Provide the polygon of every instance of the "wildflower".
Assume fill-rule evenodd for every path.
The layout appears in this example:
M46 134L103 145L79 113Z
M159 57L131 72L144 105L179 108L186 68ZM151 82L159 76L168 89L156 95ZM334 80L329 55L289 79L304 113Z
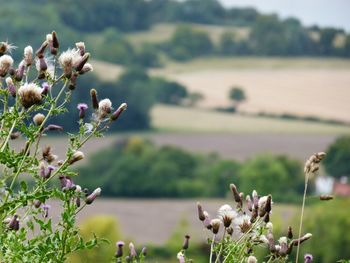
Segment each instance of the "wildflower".
M205 220L205 216L203 212L203 209L200 203L198 201L197 204L198 216L200 221L204 221Z
M229 227L230 226L232 221L237 215L237 214L232 208L232 207L227 204L221 206L218 211L219 218L223 221L225 227Z
M203 222L204 226L208 229L211 229L212 228L211 223L211 221L209 215L207 211L203 211L203 213L205 217L204 221Z
M16 90L15 86L11 77L7 77L5 81L6 81L7 86L8 90L12 97L16 97Z
M10 139L13 140L14 140L20 137L21 133L17 131L16 132L12 132L10 136Z
M41 94L45 96L46 95L47 95L50 89L50 85L46 82L45 81L42 85L42 89Z
M15 78L17 81L21 81L23 78L23 77L25 70L26 64L25 66L25 62L26 61L22 60L19 65L17 70L15 72Z
M24 59L26 66L31 66L33 63L33 48L31 46L27 46L26 48L25 46L24 53Z
M233 194L234 198L234 199L237 203L241 202L241 198L237 189L236 185L234 184L230 184L230 188Z
M304 171L305 174L314 173L319 169L319 164L324 158L326 154L327 153L321 152L317 153L316 153L309 158L306 162L305 164Z
M137 253L134 245L131 241L129 244L129 255L131 258L135 258L137 255Z
M0 56L3 56L6 52L11 53L12 51L13 50L17 48L17 47L13 45L8 43L9 42L0 42Z
M39 208L41 205L41 201L39 200L35 200L34 199L33 204L35 208Z
M63 127L58 125L52 124L48 125L45 129L45 130L50 131L63 131Z
M50 205L44 204L40 207L43 209L43 214L44 212L43 217L46 218L47 218L49 214L49 209L52 207Z
M88 108L87 104L83 103L79 103L77 106L77 108L79 111L79 118L82 119L85 117L85 113Z
M91 97L92 105L94 109L98 109L99 108L99 104L97 96L97 91L95 89L91 89L90 92Z
M122 241L118 241L117 243L116 241L117 252L116 250L115 257L119 258L123 256L123 246L126 244Z
M58 59L61 66L63 70L66 77L70 78L72 74L73 67L78 60L80 59L80 55L78 50L76 49L68 49L68 50L62 53Z
M304 257L304 263L311 263L313 261L313 257L312 254L305 254Z
M71 189L75 187L75 185L73 181L69 176L65 176L61 175L60 177L59 175L60 184L61 182L61 189L63 190L67 190Z
M69 159L69 164L72 164L83 159L84 157L84 153L80 151L76 151L72 156L70 160Z
M245 233L249 231L251 227L252 223L251 224L250 217L247 215L243 215L239 217L235 220L235 222L238 226L243 234L244 233Z
M75 44L76 48L79 49L80 54L82 57L85 53L85 43L83 42L78 42L76 43Z
M221 220L219 219L212 219L210 223L212 228L212 232L215 234L217 234L219 231L221 223Z
M87 197L85 201L87 205L88 204L89 205L93 203L93 202L97 197L98 196L101 194L101 188L98 188L94 190L93 193L92 193L88 196Z
M14 215L10 221L9 220L8 226L10 230L14 230L15 231L19 230L19 220L17 215Z
M34 83L25 83L25 84L21 86L18 90L18 95L20 96L20 100L22 105L24 108L28 108L36 104L40 104L40 103L42 99L41 92L41 88L37 85Z
M9 70L12 66L14 61L13 60L11 56L7 55L4 55L0 57L0 77L5 77Z
M117 120L121 114L121 113L127 109L127 105L126 103L122 103L116 111L111 115L110 119L113 121Z
M84 74L90 72L94 71L93 70L93 66L89 63L85 63L85 65L83 67L79 72L79 74L83 75Z
M288 248L287 241L287 237L280 237L279 242L280 247L279 251L280 255L285 256L287 254Z
M84 66L87 62L90 57L90 53L85 53L76 63L74 67L77 72L78 70L78 72L82 70Z
M101 100L98 105L99 117L101 119L105 118L107 115L108 114L111 112L112 104L110 100L106 98L106 99Z
M185 258L183 253L181 252L180 251L177 255L177 259L179 260L179 263L185 263Z
M293 237L293 233L291 225L290 227L289 225L288 230L287 237L290 239L294 238Z
M185 235L185 237L184 242L182 247L184 250L188 249L189 245L189 241L190 237L189 235Z
M141 251L141 254L144 256L146 256L148 251L147 252L147 247L143 247Z
M44 57L44 53L48 45L48 42L46 41L45 40L36 52L36 55L39 59Z
M252 256L249 256L247 260L247 263L257 263L257 261L256 257Z
M41 113L37 113L33 118L33 123L34 121L35 125L40 126L43 122L45 118L45 115Z

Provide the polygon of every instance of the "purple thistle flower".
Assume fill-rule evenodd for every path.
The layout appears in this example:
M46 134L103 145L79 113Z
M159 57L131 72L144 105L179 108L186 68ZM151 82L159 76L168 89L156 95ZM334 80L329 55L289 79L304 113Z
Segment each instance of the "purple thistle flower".
M312 254L305 254L304 257L304 263L311 263L313 261L313 257Z
M60 176L59 179L61 183L61 188L62 190L71 189L75 187L75 185L73 181L70 177L66 176Z
M79 103L77 106L78 111L79 109L79 118L82 119L85 117L85 113L88 108L88 105L84 103Z
M42 85L42 89L41 94L43 95L47 95L49 91L50 87L48 83L46 82L45 81Z
M119 258L123 256L123 246L126 244L122 241L118 241L116 244L117 248L117 250L115 254L115 257Z
M51 206L46 204L43 204L44 205L41 205L42 210L43 208L44 215L43 213L44 218L47 218L49 214L49 212L48 214L50 207L51 209Z

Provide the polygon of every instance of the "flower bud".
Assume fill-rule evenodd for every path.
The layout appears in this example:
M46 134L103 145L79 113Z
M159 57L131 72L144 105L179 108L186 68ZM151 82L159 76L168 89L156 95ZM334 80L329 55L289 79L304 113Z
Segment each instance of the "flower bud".
M82 70L84 66L87 62L90 57L90 53L85 53L77 63L75 66L75 70L79 72L80 71Z
M148 251L147 252L147 247L143 247L141 251L141 254L145 257L146 256Z
M92 105L94 109L98 109L99 105L98 99L97 96L97 91L95 89L91 89L90 92L91 97Z
M48 42L46 41L45 40L36 52L36 55L39 59L44 57L45 50L47 47L48 46Z
M98 196L101 194L101 188L98 188L94 190L93 193L92 193L88 196L87 197L85 201L87 205L88 204L89 205L93 203L93 202L97 197Z
M137 253L134 245L131 241L129 244L129 255L131 258L135 258L137 255Z
M127 105L126 103L122 103L116 111L111 115L110 119L113 121L117 120L121 114L121 113L127 109Z
M24 61L20 61L22 62L20 63L18 68L15 72L15 77L16 81L21 81L23 78L25 70L25 63Z
M16 97L16 90L15 86L11 77L7 77L6 80L6 82L8 90L12 97Z
M83 42L78 42L74 44L77 46L75 47L79 49L81 57L82 56L84 56L85 52L85 43Z
M40 126L43 122L45 118L45 115L41 114L42 113L37 113L33 118L33 123L34 121L35 125Z
M72 156L70 160L67 162L70 164L72 164L83 159L84 157L84 153L80 151L76 151Z
M19 230L19 220L17 215L14 215L8 225L9 229L12 230L16 231Z
M56 32L54 30L51 35L52 35L52 46L57 49L59 48L59 44Z
M116 244L117 248L117 250L115 254L115 257L118 258L122 257L123 255L123 246L126 244L122 241L118 241Z
M190 236L189 235L185 235L184 243L183 244L182 249L186 250L186 248L187 250L189 246L189 242Z
M237 203L241 202L241 199L238 191L236 186L234 185L236 184L230 184L230 188L233 194L234 198L234 199Z
M85 117L85 113L88 108L87 104L83 103L79 103L77 106L77 108L79 111L79 118L82 119Z
M45 129L47 131L63 131L63 127L58 125L52 124L48 125Z
M200 203L198 202L197 201L198 216L200 221L204 221L205 220L205 216L203 212L203 209Z
M221 220L219 219L212 219L210 225L211 223L212 231L215 235L216 234L218 233L220 228L221 222Z

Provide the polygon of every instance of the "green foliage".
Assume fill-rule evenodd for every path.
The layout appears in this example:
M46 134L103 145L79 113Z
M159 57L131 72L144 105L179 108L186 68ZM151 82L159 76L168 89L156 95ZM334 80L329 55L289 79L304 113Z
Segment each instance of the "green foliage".
M304 229L313 234L313 238L307 244L304 251L310 252L313 254L315 262L327 263L328 262L335 262L341 258L350 259L350 252L348 248L350 247L350 220L348 211L345 207L349 207L350 203L350 199L340 199L338 200L334 200L330 202L322 202L322 204L313 205L308 207L307 206Z
M86 219L79 227L81 236L85 239L92 239L95 235L102 239L108 240L108 242L102 243L97 247L87 250L77 252L72 254L68 261L72 263L107 262L111 261L116 250L115 244L118 240L122 240L122 238L118 223L114 217L99 215L101 216L96 216Z
M275 156L264 154L256 157L245 162L239 172L239 177L240 187L243 192L248 193L252 192L255 189L264 193L271 193L277 201L292 201L302 193L304 181L302 171L302 166L300 162L281 156Z
M179 25L167 45L168 52L171 57L176 60L183 61L191 59L203 55L209 55L213 50L213 45L207 33L206 32L194 29L187 25Z
M237 104L245 100L246 100L246 96L244 90L240 87L232 87L229 92L229 98L236 104Z
M330 145L326 152L327 152L327 158L325 158L324 163L325 168L327 173L331 176L338 178L342 176L348 176L350 173L350 166L349 162L350 154L350 136L342 136L344 137L339 137L334 143Z
M167 104L180 105L184 99L188 96L188 93L186 87L176 82L171 81L167 81L166 79L158 77L154 77L152 80L152 83L155 88L157 101L158 102Z
M104 193L108 195L117 196L150 197L180 197L205 196L225 196L226 192L221 191L227 183L235 178L235 174L239 166L236 162L230 161L221 161L214 157L210 156L197 156L171 146L156 147L149 142L140 139L135 137L118 143L112 148L96 154L90 161L88 165L80 168L80 172L84 174L84 178L79 178L82 182L92 188L96 183L95 177L98 172L100 182L104 188Z

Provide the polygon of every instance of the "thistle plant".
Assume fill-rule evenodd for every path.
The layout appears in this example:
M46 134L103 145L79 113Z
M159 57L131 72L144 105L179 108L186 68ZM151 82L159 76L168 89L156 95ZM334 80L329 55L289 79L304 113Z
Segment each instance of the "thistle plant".
M205 211L200 203L197 203L198 216L199 220L203 222L203 225L212 236L207 239L210 247L209 263L222 263L241 262L256 263L257 259L255 254L258 247L265 247L268 252L265 262L273 262L278 263L287 262L289 256L292 252L294 247L299 247L302 243L311 238L312 234L308 233L297 238L293 238L292 228L288 227L288 234L277 239L273 235L273 224L269 221L273 203L271 195L261 196L254 190L251 196L240 193L235 185L231 183L230 187L235 203L235 208L228 204L223 205L219 208L217 217L211 218L208 212ZM179 262L189 262L185 254L185 250L182 250L178 255Z
M126 108L125 102L114 111L110 100L106 99L99 101L95 90L91 90L91 103L83 102L77 106L77 112L68 112L77 121L77 133L68 135L68 147L64 156L57 156L52 147L41 143L41 138L52 133L64 131L64 127L51 123L52 117L67 112L66 107L77 88L77 80L94 69L88 62L91 55L86 51L84 42L75 43L77 47L61 52L57 34L52 31L35 53L30 45L24 49L23 58L16 67L10 52L15 48L7 42L0 42L0 96L2 107L0 118L0 161L1 165L0 184L0 245L0 262L65 262L70 253L99 245L103 240L96 237L90 241L83 240L76 225L76 218L81 210L90 206L101 193L101 189L86 189L74 183L74 177L78 175L72 168L85 157L82 148L91 137L101 137L103 132L115 121ZM54 199L59 201L61 206L59 218L51 218L49 202ZM14 148L12 141L17 139L23 141L20 151ZM92 105L92 116L87 115L88 104Z

